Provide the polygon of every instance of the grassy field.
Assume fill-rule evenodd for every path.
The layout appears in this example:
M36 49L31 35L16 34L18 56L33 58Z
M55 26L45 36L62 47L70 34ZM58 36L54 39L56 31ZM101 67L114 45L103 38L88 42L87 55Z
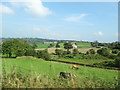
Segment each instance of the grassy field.
M102 59L79 59L75 57L76 58L61 58L63 57L59 58L58 57L57 55L51 55L52 59L54 59L62 61L72 62L84 64L92 65L96 63L100 63L106 61L114 61L111 59L106 59L108 60Z
M78 51L82 53L86 53L89 49L94 49L96 51L99 49L97 48L78 48ZM55 50L56 48L48 48L48 51L51 55L51 53L55 53ZM47 48L37 48L39 49L35 49L38 50L45 50ZM57 48L59 49L64 49L62 50L67 51L63 48ZM71 53L73 50L74 49L70 49Z
M26 75L29 75L31 73L38 73L29 78L31 78L36 76L36 78L40 75L42 78L42 80L38 82L43 83L42 86L40 86L37 84L38 86L35 87L73 87L87 88L104 87L115 88L117 82L118 76L118 71L110 70L101 69L88 67L83 66L79 66L80 68L80 70L71 69L71 67L72 65L60 63L55 62L45 61L41 59L30 59L25 58L21 59L12 59L8 58L8 59L3 58L2 60L3 72L5 71L7 76L6 75L7 79L3 79L3 86L5 87L9 87L8 81L12 83L14 82L12 80L10 74L11 73L15 71L15 73L17 73L21 72ZM61 72L67 72L72 74L76 76L75 79L70 82L69 79L67 81L65 80L60 81L59 78L59 73ZM16 84L15 85L13 84L14 87L16 87L22 85L22 82L20 85ZM48 80L49 79L48 83L47 81L46 83L44 80L46 76ZM34 86L35 85L31 86L29 87L34 87ZM22 86L20 87L24 87L26 86ZM16 80L15 77L14 79ZM27 80L26 82L28 82ZM12 87L11 85L10 87ZM65 83L66 82L68 83ZM48 86L45 86L46 85Z
M90 43L88 42L89 43L85 42L77 42L78 49L79 48L91 48L92 47Z
M79 48L91 48L92 47L90 43L88 42L89 43L81 42L77 42L78 49ZM37 45L37 49L44 48L48 48L48 47L50 44L50 43L44 43L46 44L42 43L36 43ZM64 43L60 43L59 46L60 44L60 48L64 48L64 44L63 46ZM54 43L52 43L53 45L57 45ZM52 47L52 48L56 48L54 47L56 46Z

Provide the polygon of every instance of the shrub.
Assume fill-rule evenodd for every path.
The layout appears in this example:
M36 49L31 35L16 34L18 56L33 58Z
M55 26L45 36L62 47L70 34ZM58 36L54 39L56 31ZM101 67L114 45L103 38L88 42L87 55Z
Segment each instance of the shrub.
M117 49L113 49L115 50L112 50L113 55L114 54L118 54L119 50Z
M97 49L97 53L103 56L104 56L108 57L110 53L110 50L107 48L102 48L98 50Z
M58 42L56 45L56 48L60 48L60 46Z
M50 60L50 56L47 50L38 50L37 53L37 57L40 58L47 60Z
M54 44L51 44L47 47L49 48L54 47Z
M67 55L66 54L65 58L74 58L73 55L69 55L71 54Z
M105 59L106 61L107 58L98 54L88 54L86 55L81 55L81 59Z
M61 49L55 49L56 56L57 54L60 58L63 54L63 50Z
M37 54L35 50L28 50L25 52L25 56L36 56Z
M119 57L120 57L120 52L116 55Z
M96 63L92 65L103 67L116 67L115 64L115 62L113 61L103 61L105 62L97 63Z
M76 55L74 54L79 54L79 53L78 49L73 49L73 54Z
M63 55L71 54L71 52L69 51L65 51L64 50Z
M93 49L88 49L90 50L85 53L87 54L95 54L95 50Z
M118 55L111 54L107 57L111 59L116 59L116 56Z
M117 56L116 60L115 58L115 66L119 68L120 68L120 56Z

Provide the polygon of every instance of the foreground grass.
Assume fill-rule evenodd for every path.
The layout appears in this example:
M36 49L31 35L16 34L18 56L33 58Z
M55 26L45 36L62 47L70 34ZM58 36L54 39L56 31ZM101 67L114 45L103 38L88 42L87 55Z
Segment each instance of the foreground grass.
M24 87L31 88L46 88L44 87L53 88L61 88L59 87L68 88L79 88L77 87L84 88L93 88L97 87L104 88L115 88L117 84L118 76L118 72L113 70L106 70L102 69L94 68L79 66L80 68L80 70L71 69L71 65L67 64L58 63L56 62L44 61L40 59L39 60L37 59L2 59L3 73L3 87L21 87L26 88ZM59 78L59 73L62 72L67 72L72 74L76 77L71 77L71 79L63 79Z

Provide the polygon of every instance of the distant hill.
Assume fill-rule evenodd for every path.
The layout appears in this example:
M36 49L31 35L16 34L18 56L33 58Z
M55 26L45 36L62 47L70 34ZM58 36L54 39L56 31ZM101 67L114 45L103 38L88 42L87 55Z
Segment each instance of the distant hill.
M49 39L37 38L0 38L0 43L6 41L6 40L19 39L24 39L31 43L32 42L57 42L58 41L65 42L69 41L70 42L79 42L75 40L57 40Z

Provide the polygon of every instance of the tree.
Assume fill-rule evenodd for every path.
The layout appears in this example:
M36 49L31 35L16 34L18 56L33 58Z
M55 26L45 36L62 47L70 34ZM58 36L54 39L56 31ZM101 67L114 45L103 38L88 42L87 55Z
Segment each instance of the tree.
M107 48L102 48L98 50L97 49L97 53L103 56L107 56L105 57L109 56L110 52L111 51Z
M74 55L79 54L79 53L78 49L73 49L73 53Z
M119 50L117 49L113 49L112 52L114 54L118 54Z
M37 48L37 44L34 42L33 44L32 42L32 47L33 49Z
M115 60L115 66L119 68L120 68L120 52L119 52Z
M56 48L60 48L60 46L58 42L56 45Z
M15 57L19 56L23 56L25 54L26 50L30 50L31 48L31 46L26 40L20 39L21 40L17 39L12 39L14 40L10 40L3 42L2 46L2 50L3 54L6 54L10 57L13 55L17 56Z
M97 47L99 43L98 41L93 41L95 42L91 42L92 47Z
M9 58L10 57L11 57L13 49L13 45L12 41L5 41L4 43L3 41L2 48L2 52L3 54L7 54Z
M55 49L56 56L57 54L60 58L62 56L64 51L61 49Z
M95 50L93 49L88 49L90 50L85 53L87 54L95 54Z
M29 50L27 50L24 55L27 56L31 56L36 57L37 54L35 50L33 49Z
M50 60L50 56L47 50L38 50L37 53L37 57L40 58L47 60Z
M70 48L71 50L73 47L71 43L64 43L64 48L68 50L67 51L68 53Z
M47 47L49 48L54 47L54 46L55 45L51 44Z
M109 44L108 47L108 48L115 49L116 49L120 50L120 42L113 42Z

